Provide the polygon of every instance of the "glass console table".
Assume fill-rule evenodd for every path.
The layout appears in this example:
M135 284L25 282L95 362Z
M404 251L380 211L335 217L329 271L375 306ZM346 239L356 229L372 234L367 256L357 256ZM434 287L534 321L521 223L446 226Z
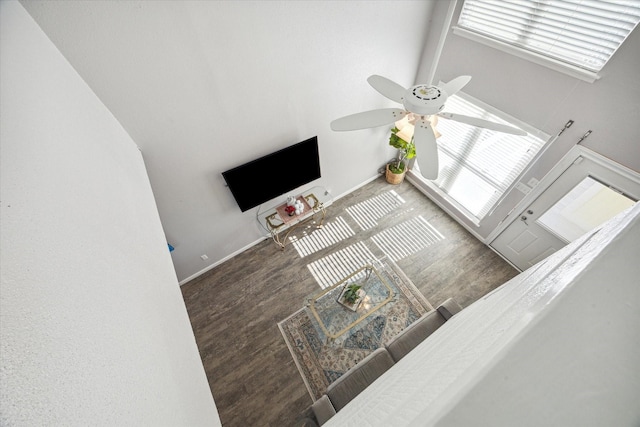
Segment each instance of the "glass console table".
M332 195L323 187L317 186L303 192L295 198L301 201L304 207L304 211L299 215L289 215L285 210L286 206L286 202L274 207L266 208L262 205L257 212L257 221L261 228L268 232L271 236L274 242L283 250L285 246L289 235L298 225L311 221L314 223L316 228L322 228L323 223L326 213L325 208L332 203Z

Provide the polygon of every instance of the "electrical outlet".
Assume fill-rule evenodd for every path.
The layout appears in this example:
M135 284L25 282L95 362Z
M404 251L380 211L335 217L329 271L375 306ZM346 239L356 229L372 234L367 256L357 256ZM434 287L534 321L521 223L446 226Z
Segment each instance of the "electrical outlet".
M533 177L527 182L528 186L532 187L536 187L540 181Z
M203 260L207 260L208 258L209 257L205 254L204 254L199 257Z

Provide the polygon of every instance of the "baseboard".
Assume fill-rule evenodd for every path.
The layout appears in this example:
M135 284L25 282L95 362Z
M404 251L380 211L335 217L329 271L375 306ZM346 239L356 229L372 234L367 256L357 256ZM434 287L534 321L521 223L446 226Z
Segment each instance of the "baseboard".
M221 259L213 263L201 270L178 282L180 287L181 286L207 272L212 269L237 255L238 255L256 245L264 240L269 238L269 236L265 236L241 248ZM333 196L333 201L337 200L347 195L369 183L376 179L381 175L377 174L358 185L337 196Z
M348 190L337 196L334 196L333 200L337 200L340 199L345 196L366 185L371 182L380 177L380 174L376 174L376 175L366 180L360 184Z
M198 277L212 269L237 255L238 255L254 246L268 238L268 236L265 236L241 248L221 259L211 264L203 269L180 281L179 282L179 287L194 279Z

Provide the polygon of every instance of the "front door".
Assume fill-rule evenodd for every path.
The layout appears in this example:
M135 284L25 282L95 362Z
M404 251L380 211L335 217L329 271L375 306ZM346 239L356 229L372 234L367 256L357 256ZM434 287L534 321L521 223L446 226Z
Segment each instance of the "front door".
M640 197L640 176L634 172L600 158L582 153L529 205L516 211L517 216L489 245L522 271L530 267L634 204Z

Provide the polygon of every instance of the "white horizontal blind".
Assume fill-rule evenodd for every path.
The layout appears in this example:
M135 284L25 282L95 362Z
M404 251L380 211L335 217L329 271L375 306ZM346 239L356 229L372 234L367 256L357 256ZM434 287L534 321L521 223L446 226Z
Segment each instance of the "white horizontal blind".
M460 27L523 49L531 51L594 72L600 71L618 48L640 21L640 1L635 0L465 0L458 23Z
M546 141L530 134L523 136L512 135L459 123L453 120L439 119L437 129L441 134L437 141L439 152L439 176L433 183L476 218L480 220L488 213L544 145ZM457 95L447 98L447 111L477 117L494 122L517 127L517 126Z

